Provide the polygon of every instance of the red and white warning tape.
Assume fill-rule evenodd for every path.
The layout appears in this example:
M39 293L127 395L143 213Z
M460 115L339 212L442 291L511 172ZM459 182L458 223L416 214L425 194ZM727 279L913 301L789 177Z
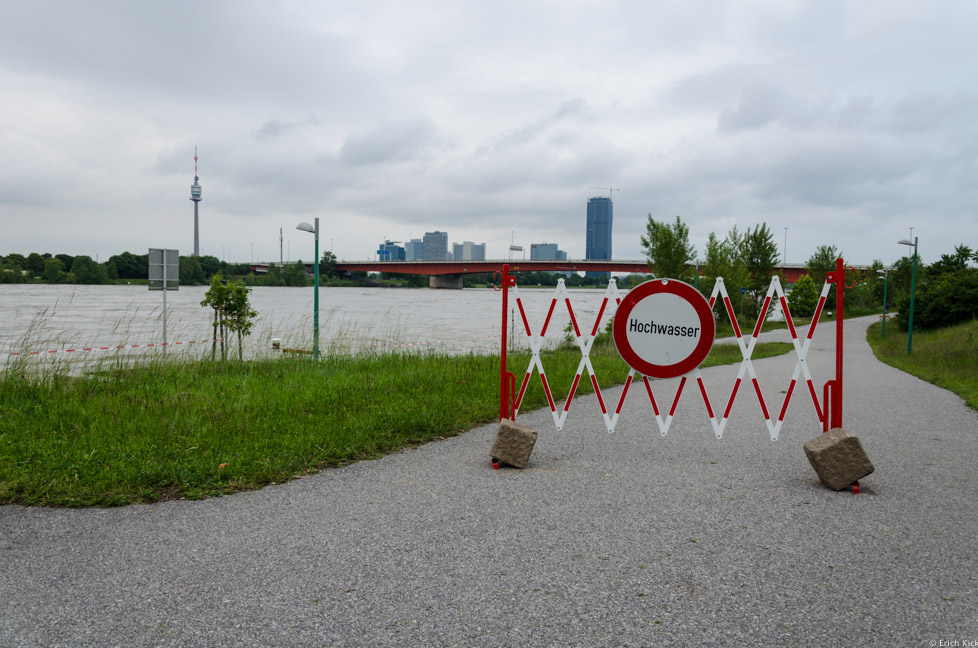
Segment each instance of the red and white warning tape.
M46 355L62 353L76 353L90 351L115 351L127 349L176 346L209 343L215 340L192 340L185 342L181 341L175 342L127 345L92 347L83 347L70 349L66 349L43 351L13 352L6 354L11 357L20 356L31 356Z

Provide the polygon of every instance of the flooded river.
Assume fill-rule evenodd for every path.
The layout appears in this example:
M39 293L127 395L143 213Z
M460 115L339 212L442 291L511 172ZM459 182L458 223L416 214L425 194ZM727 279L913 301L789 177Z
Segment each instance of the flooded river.
M12 362L52 363L75 358L82 360L124 354L129 357L163 352L163 292L149 291L145 285L119 286L0 284L0 369ZM322 350L351 351L401 349L457 353L498 353L501 328L501 293L488 289L447 290L388 288L320 288L320 344ZM253 308L259 312L252 334L245 339L244 348L248 358L271 353L272 339L279 338L283 347L312 349L314 288L254 287L250 297ZM211 323L212 311L199 305L207 288L202 286L183 286L166 294L166 353L190 354L208 352L213 334ZM606 290L574 290L569 295L581 328L591 330ZM521 289L522 298L534 333L540 333L554 289ZM548 342L559 342L569 321L566 306L560 303L548 328ZM508 320L518 326L517 344L525 337L518 311L511 309Z

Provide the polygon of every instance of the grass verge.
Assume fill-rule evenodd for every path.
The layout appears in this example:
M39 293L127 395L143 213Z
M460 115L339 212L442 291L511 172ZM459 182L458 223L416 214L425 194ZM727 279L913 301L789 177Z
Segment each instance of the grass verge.
M914 331L911 355L907 354L907 334L897 330L893 321L886 332L885 339L881 337L881 324L876 322L867 329L867 339L877 358L884 362L933 384L949 390L962 397L969 407L978 410L978 320L934 331Z
M123 369L109 367L80 377L35 376L9 371L0 377L0 503L67 507L110 506L178 498L200 498L257 488L450 435L498 419L499 357L391 354L329 357L317 364L304 357L222 363L213 361L161 362ZM555 395L562 397L569 389L581 356L575 347L546 352L543 361ZM610 343L595 344L590 356L601 386L623 383L628 370ZM717 345L703 366L740 362L741 354L735 345ZM539 408L547 403L538 379L533 379L521 409ZM754 359L788 352L789 344L758 344ZM529 354L510 355L509 367L517 373L526 370ZM592 390L588 380L580 383L579 394Z

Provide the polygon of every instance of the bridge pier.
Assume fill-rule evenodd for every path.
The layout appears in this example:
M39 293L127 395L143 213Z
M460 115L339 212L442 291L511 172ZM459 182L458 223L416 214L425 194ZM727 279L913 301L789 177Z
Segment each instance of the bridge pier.
M429 279L429 287L437 289L450 289L461 290L463 287L463 275L431 275Z

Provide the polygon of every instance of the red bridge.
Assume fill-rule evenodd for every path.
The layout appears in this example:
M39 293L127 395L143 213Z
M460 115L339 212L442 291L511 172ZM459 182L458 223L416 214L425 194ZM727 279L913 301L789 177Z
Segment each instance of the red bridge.
M492 273L502 270L503 264L509 264L511 272L575 272L579 271L608 272L615 274L650 274L647 260L568 260L564 261L546 260L488 260L484 261L377 261L337 262L335 266L337 271L344 273L360 271L369 273L378 272L401 274L426 275L430 277L430 287L461 289L463 274ZM807 271L803 264L787 264L776 269L782 272L787 283L792 284ZM251 269L258 274L267 272L269 264L254 264ZM308 271L312 273L312 263L306 263Z
M509 272L574 272L578 271L607 272L615 274L650 274L647 260L630 261L626 260L567 260L563 261L547 260L488 260L484 261L392 261L336 262L336 269L343 272L359 271L404 274L427 275L431 277L430 286L437 288L461 288L463 274L490 273L501 271L503 264L509 264ZM784 275L787 283L792 284L802 275L808 273L803 264L789 264L778 268Z

